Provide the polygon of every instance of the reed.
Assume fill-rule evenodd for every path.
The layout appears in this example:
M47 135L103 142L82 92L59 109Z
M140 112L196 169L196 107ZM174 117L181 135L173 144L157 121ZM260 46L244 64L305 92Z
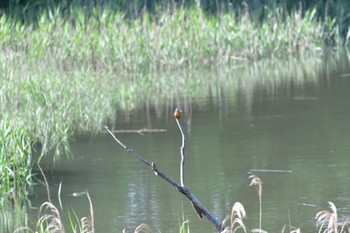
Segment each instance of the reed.
M259 228L256 230L259 232L264 232L264 230L262 230L262 184L263 184L260 178L253 174L248 177L251 179L250 186L255 186L258 193L259 205Z
M332 211L326 210L320 211L315 215L316 224L319 228L319 233L321 232L328 233L342 233L349 232L350 220L350 219L346 219L341 222L339 221L338 216L337 209L334 203L332 202L328 202L330 210Z
M0 187L0 205L4 205L8 198L15 200L18 198L25 198L28 194L28 187L31 183L32 176L31 171L31 150L32 143L31 138L25 130L13 128L7 121L0 121L0 178L1 182Z
M0 211L0 232L14 232L15 230L16 229L20 227L28 224L27 212L29 211L29 208L26 201L22 200L24 199L23 197L19 197L17 196L13 193L10 197L6 196L2 196L0 206L1 206Z
M39 210L39 215L35 230L32 229L26 226L24 227L19 227L13 232L18 233L25 232L48 233L61 232L59 233L71 232L67 231L61 216L61 211L51 202L47 201L42 204ZM90 210L90 215L86 217L79 218L73 210L73 214L68 212L69 225L72 232L79 233L95 233L94 220L94 213L91 199L87 190L85 193L89 202ZM142 223L134 229L134 233L141 233L139 232L149 233L153 232L150 227L146 224ZM190 232L188 231L180 231L181 232ZM125 228L122 232L126 232ZM185 225L186 223L182 224Z
M153 14L146 12L134 19L125 19L124 13L106 10L94 9L89 17L81 8L71 8L69 17L63 19L59 8L50 10L42 14L38 20L37 25L33 28L17 23L3 15L0 21L0 26L5 32L3 38L3 46L9 53L19 55L27 64L33 62L39 65L56 69L70 70L83 69L125 72L145 70L169 70L187 67L193 68L202 65L212 65L242 62L246 60L255 60L272 57L285 58L290 56L307 55L320 55L324 46L323 32L323 24L317 20L315 8L305 12L295 10L286 16L282 8L269 12L264 21L257 25L249 16L243 17L234 12L222 13L215 17L204 13L199 7L187 9L181 8L157 12Z
M52 202L48 201L43 203L40 207L38 220L36 225L36 229L34 230L26 226L22 227L18 227L13 233L27 232L48 233L59 232L63 233L67 232L64 224L61 217L61 212ZM74 217L68 212L69 223L71 228L72 232L81 233L87 232L91 233L95 233L94 224L94 216L92 202L88 192L85 192L89 203L90 209L90 215L87 217L82 217L80 220L74 212Z
M238 202L234 203L231 212L230 221L230 225L223 230L222 233L234 233L237 231L245 232L264 233L268 232L262 229L262 186L263 183L259 177L253 174L249 176L250 181L251 180L249 185L255 187L257 191L258 195L259 203L259 219L258 223L260 228L251 228L250 231L244 222L247 216L245 209L242 203ZM316 217L318 225L320 223L319 216L325 216L323 215L329 216L328 211L321 211ZM289 233L299 233L301 232L300 228L296 228L289 225ZM286 229L286 225L284 225L281 231L283 233ZM321 223L324 224L323 219L324 222L325 217L321 217ZM223 225L227 220L229 219L225 219Z
M243 221L246 217L246 212L244 207L240 202L236 202L233 206L231 211L230 222L230 226L225 228L223 232L224 233L234 233L238 230L241 229L246 233L247 231L246 227Z

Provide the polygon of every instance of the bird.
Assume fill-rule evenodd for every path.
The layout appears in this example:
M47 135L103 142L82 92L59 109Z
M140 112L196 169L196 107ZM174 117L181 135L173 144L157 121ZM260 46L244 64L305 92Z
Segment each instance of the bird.
M174 118L178 120L182 117L181 116L182 110L178 108L176 108L174 112Z

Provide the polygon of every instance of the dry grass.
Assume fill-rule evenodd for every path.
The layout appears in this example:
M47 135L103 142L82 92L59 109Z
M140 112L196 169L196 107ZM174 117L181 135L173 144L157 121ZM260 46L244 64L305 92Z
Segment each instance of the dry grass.
M243 205L239 202L235 202L232 208L231 213L230 222L230 226L225 228L226 229L222 232L225 233L233 233L237 231L238 229L242 229L245 233L247 232L245 225L242 220L246 218L246 213Z
M234 233L239 230L243 231L245 233L249 232L258 233L267 233L267 231L263 230L262 227L262 185L263 183L259 177L255 175L251 175L250 174L249 179L251 179L250 186L255 186L257 190L258 194L259 202L259 228L253 228L249 230L243 221L246 217L246 212L244 207L242 203L238 202L235 203L232 208L230 220L230 226L225 228L222 232L223 233ZM300 228L293 229L293 231L291 227L289 233L299 233L301 232ZM286 225L285 224L281 232L284 233L286 229ZM228 220L227 218L224 222Z
M152 230L151 229L147 224L143 223L141 224L135 229L134 233L142 233L140 232L148 233L152 233ZM127 230L123 229L123 233L126 233L126 231Z
M92 202L89 194L86 189L86 194L89 202L90 210L90 216L88 217L84 217L81 219L81 223L83 230L83 232L90 233L91 233L95 232L94 227L94 212Z
M331 211L327 210L319 211L316 215L315 220L316 218L316 225L320 227L318 232L329 233L341 233L350 232L350 219L346 219L342 224L338 220L338 216L337 209L334 203L332 202L328 202L330 210Z
M41 206L39 210L39 215L35 230L33 230L28 227L21 227L15 230L14 233L26 232L45 233L65 233L66 231L61 216L60 211L53 203L49 202L44 202ZM90 210L90 216L86 217L82 217L80 220L74 221L69 214L69 217L71 229L74 233L95 233L94 224L94 218L92 202L89 194L86 190L86 194L89 202ZM142 232L141 230L137 232Z
M258 177L255 175L250 175L249 178L251 179L250 186L255 186L257 190L258 194L259 202L259 229L254 229L254 232L265 232L262 229L262 184L263 184L259 177Z
M59 211L52 203L48 202L44 202L41 206L39 212L40 217L37 223L37 229L41 232L65 232L65 231L61 218Z
M262 182L260 178L254 175L248 177L251 179L250 186L256 186L259 197L259 228L251 228L250 231L243 221L247 218L246 210L241 202L235 202L232 208L230 217L224 220L223 226L226 221L230 220L230 225L225 228L222 233L248 232L259 233L265 233L268 231L261 229L262 217L261 205L262 187ZM44 202L39 209L39 217L36 228L35 230L25 227L18 228L14 233L26 232L35 233L65 233L66 231L63 224L59 210L55 205L50 202ZM330 210L325 210L319 211L316 215L316 224L319 228L318 233L350 233L350 219L346 219L342 222L339 221L337 209L333 202L328 202ZM86 190L86 194L89 202L90 210L90 215L87 217L83 217L74 224L72 218L70 217L71 230L75 233L95 233L94 224L94 212L92 202L90 196ZM152 229L146 224L142 223L132 232L137 233L153 233ZM179 232L182 233L190 233L189 220L182 222ZM301 228L290 228L288 233L301 233ZM283 233L287 230L285 224L281 232ZM122 233L127 233L126 229L123 229Z
M322 232L333 233L338 233L338 218L336 206L332 202L328 202L330 207L331 211L326 210L318 212L316 215L315 220L316 218L316 224L320 226L320 230L319 233L326 225L326 229Z
M15 230L14 233L26 232L35 233L65 233L67 232L64 226L61 216L60 211L53 203L49 202L44 202L41 206L39 210L39 218L36 225L36 229L34 231L28 227L21 227ZM89 203L90 209L90 215L87 217L83 217L79 220L75 214L76 220L74 220L69 214L69 219L70 223L71 231L75 233L95 233L94 220L94 212L91 198L87 190L85 193L87 197ZM153 232L150 227L146 223L142 223L135 229L134 233L151 233ZM183 233L187 233L190 231L179 231ZM125 228L122 233L126 233ZM188 222L184 222L183 225Z

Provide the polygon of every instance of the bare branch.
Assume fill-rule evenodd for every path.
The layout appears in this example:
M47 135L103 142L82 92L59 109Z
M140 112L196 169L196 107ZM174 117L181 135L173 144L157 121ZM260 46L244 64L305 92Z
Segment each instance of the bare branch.
M167 176L159 170L153 162L152 163L145 159L137 153L135 152L120 141L113 133L113 132L108 129L108 126L105 126L106 129L118 144L122 146L125 150L131 154L136 158L151 168L154 172L158 176L165 180L173 186L181 193L187 197L191 202L192 205L200 218L204 215L212 224L214 224L218 232L223 232L223 224L196 198L189 190L185 185L184 172L185 155L184 151L186 142L184 133L181 125L179 120L181 116L182 111L180 109L176 109L174 113L174 117L180 130L182 137L182 145L180 148L181 159L180 168L180 181L181 185L176 182Z
M137 133L141 134L146 133L156 133L165 132L168 130L164 129L153 129L141 128L143 129L129 130L116 130L111 132L116 133Z
M182 136L182 144L180 148L181 159L180 168L180 178L181 186L184 187L185 187L184 169L185 160L185 156L184 152L186 140L185 137L182 127L179 120L181 117L182 110L178 108L176 108L174 113L174 117L176 121Z
M158 169L155 164L155 163L152 162L152 163L148 161L135 152L130 148L125 145L118 139L116 137L109 129L108 126L105 126L106 129L114 139L119 144L128 152L134 156L136 158L142 162L147 165L154 171L155 175L157 175L164 179L169 183L179 190L180 190L180 186L174 181L170 178L168 177L160 171Z

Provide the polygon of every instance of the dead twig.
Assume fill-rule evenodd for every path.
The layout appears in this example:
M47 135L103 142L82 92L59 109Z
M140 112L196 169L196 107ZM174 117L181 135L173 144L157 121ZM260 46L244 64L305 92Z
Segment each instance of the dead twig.
M146 133L159 133L168 131L165 129L153 129L141 128L143 129L127 130L116 130L111 132L116 133L141 133L139 134Z
M41 159L43 158L44 154L45 153L42 153L39 158L37 162L37 165L43 177L45 184L48 198L48 202L51 203L52 203L51 198L50 192L50 188L45 174L42 169L40 165Z
M137 153L120 141L106 125L105 127L108 132L119 145L123 147L126 151L132 155L137 159L148 166L154 171L155 175L157 175L166 181L174 187L181 193L187 197L191 202L192 205L200 218L202 218L203 215L214 225L218 232L222 232L224 230L222 224L194 195L186 186L185 183L184 173L185 155L184 150L186 141L185 137L180 121L182 111L177 108L174 113L174 117L180 130L182 137L182 144L180 148L181 159L180 168L180 184L179 184L163 173L156 167L155 163L149 161L145 159Z
M184 152L186 141L184 133L181 125L179 120L181 116L182 110L178 108L176 108L174 113L174 117L176 121L178 126L181 133L182 139L182 144L180 148L181 159L180 168L180 178L181 186L184 187L185 187L184 169L185 160L185 156ZM194 203L193 205L197 212L198 214L197 208L196 210Z

